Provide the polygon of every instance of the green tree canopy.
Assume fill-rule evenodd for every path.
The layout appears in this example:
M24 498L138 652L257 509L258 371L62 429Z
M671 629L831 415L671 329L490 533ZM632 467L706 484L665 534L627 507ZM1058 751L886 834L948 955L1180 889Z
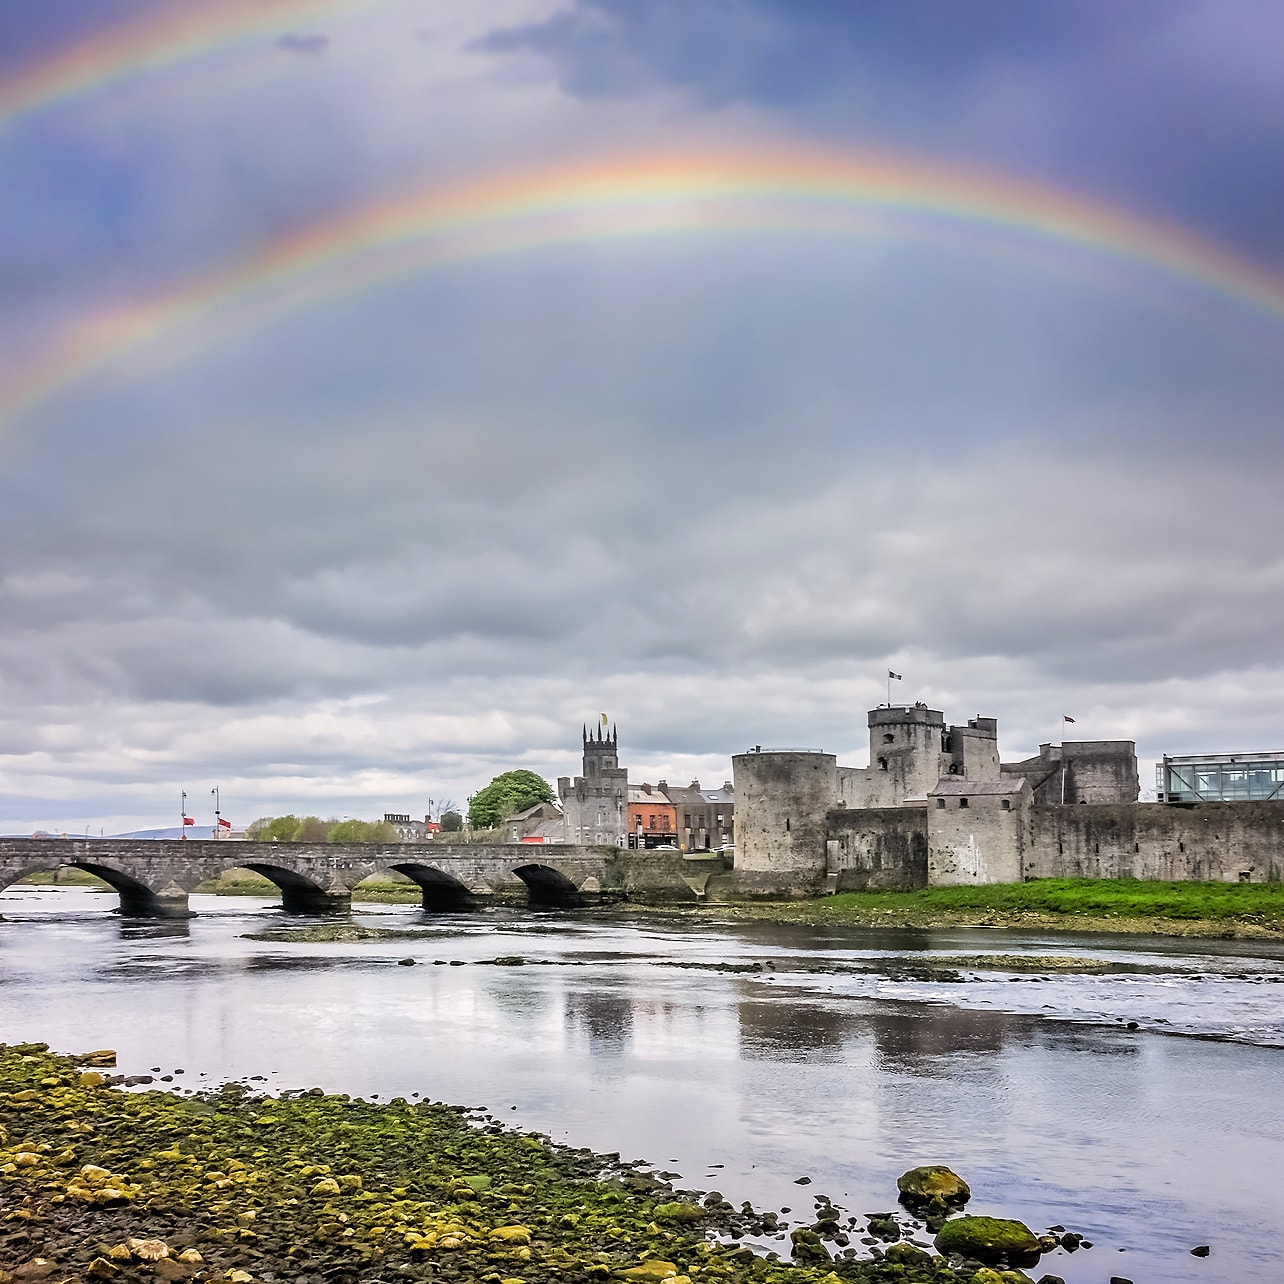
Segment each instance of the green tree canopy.
M453 833L460 832L463 828L463 818L460 812L456 810L447 810L440 815L440 831L444 833Z
M330 825L325 839L329 843L398 842L399 838L398 830L392 824L386 821L369 822L352 819L348 819Z
M259 818L246 828L247 838L259 841L293 841L299 824L298 818L290 814L284 816Z
M326 841L328 830L333 821L327 822L316 816L308 816L299 820L292 838L295 842L313 842L318 843Z
M507 817L522 811L541 802L553 802L554 792L548 782L532 771L519 769L498 775L484 788L472 797L469 804L469 822L474 828L485 829L495 828Z
M260 818L247 827L246 833L248 838L259 841L298 842L326 842L327 832L334 821L323 821L317 816L308 816L300 819L291 814L285 816Z

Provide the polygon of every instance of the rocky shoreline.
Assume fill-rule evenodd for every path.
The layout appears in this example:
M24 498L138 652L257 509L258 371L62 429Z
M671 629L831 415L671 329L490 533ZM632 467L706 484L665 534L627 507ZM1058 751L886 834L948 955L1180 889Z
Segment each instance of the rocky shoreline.
M1056 914L1027 911L957 911L937 909L865 909L828 903L825 899L802 901L777 901L660 909L647 907L644 912L670 914L714 921L753 921L820 927L852 926L857 927L930 930L974 927L1023 931L1092 934L1117 934L1229 940L1284 941L1284 928L1240 920L1171 918L1151 916Z
M0 1048L0 1283L180 1280L312 1284L385 1284L406 1280L478 1281L482 1284L595 1281L641 1284L760 1281L770 1284L1022 1284L1032 1278L1019 1269L1066 1242L1000 1219L951 1217L967 1199L966 1184L944 1169L918 1168L901 1179L901 1206L890 1212L849 1214L818 1193L810 1220L789 1230L775 1213L730 1204L719 1194L676 1189L647 1165L560 1145L506 1128L480 1111L404 1098L381 1104L315 1089L267 1097L252 1083L231 1083L214 1092L121 1091L112 1052L59 1057L40 1043Z

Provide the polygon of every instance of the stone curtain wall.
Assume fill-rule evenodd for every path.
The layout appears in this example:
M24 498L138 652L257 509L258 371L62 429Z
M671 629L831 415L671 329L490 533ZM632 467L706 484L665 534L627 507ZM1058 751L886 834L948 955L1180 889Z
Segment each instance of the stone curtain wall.
M928 811L921 807L893 807L862 810L839 809L829 812L827 869L834 892L874 889L912 890L927 886L928 860Z
M1033 843L1025 864L1026 877L1133 877L1152 880L1199 881L1284 881L1284 805L1283 801L1182 805L1150 803L1032 808Z

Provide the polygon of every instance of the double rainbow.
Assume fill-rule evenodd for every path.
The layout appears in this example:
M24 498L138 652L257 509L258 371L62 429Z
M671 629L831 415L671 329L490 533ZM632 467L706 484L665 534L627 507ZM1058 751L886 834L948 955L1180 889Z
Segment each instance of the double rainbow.
M106 310L70 330L0 384L0 424L118 359L137 351L167 352L265 324L282 312L354 294L377 284L472 258L615 238L680 235L708 229L784 230L792 235L925 235L954 240L974 232L983 251L1015 245L1108 274L1146 289L1164 283L1208 310L1233 310L1267 322L1275 339L1284 339L1284 280L1182 229L1057 190L989 174L899 157L791 149L634 156L623 160L554 166L449 186L432 185L340 215L284 238L251 257L142 304Z
M113 25L53 52L0 82L0 130L27 115L100 92L116 83L171 69L193 59L217 55L288 33L292 25L345 18L387 4L390 0L209 0L193 7L185 2L166 15L148 14L139 20Z

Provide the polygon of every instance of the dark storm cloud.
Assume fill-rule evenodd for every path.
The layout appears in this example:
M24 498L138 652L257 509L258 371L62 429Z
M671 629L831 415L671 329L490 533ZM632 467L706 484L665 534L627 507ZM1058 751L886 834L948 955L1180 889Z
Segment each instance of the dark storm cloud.
M495 31L478 46L494 53L533 52L552 61L563 89L579 96L617 98L674 85L711 109L746 103L829 135L964 157L1110 194L1140 208L1185 218L1223 237L1284 258L1284 233L1273 213L1284 201L1284 159L1279 141L1284 124L1284 14L1273 0L1149 0L1121 5L1105 0L998 0L992 3L944 4L923 0L847 3L842 0L749 0L692 6L676 0L578 0L544 22Z

